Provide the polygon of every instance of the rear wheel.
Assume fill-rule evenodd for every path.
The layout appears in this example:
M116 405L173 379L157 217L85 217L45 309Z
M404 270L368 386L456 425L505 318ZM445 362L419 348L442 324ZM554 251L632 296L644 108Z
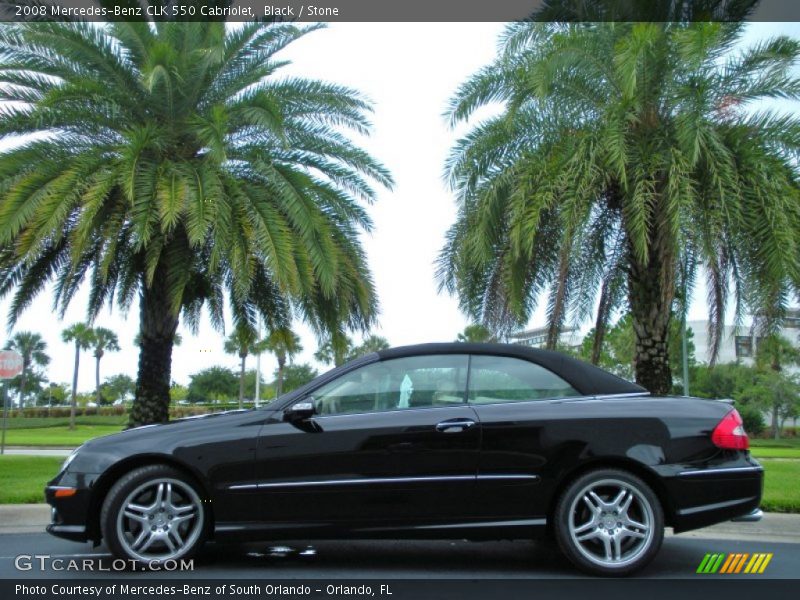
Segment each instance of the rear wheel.
M598 469L583 475L570 484L559 499L555 513L555 535L562 552L580 569L595 575L623 576L631 574L646 566L655 557L662 543L664 526L663 511L656 496L647 484L639 478L625 471L614 469Z
M135 469L124 476L112 486L103 504L101 515L101 526L106 543L114 556L146 566L189 557L197 551L205 539L206 515L200 494L195 483L178 470L164 465L150 465Z

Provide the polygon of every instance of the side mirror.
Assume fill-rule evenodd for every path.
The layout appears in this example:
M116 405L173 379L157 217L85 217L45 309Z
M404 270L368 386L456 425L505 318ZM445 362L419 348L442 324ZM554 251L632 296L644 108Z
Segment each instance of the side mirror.
M284 410L284 418L286 421L293 422L305 420L311 418L316 412L315 404L314 404L313 399L308 399L294 404Z

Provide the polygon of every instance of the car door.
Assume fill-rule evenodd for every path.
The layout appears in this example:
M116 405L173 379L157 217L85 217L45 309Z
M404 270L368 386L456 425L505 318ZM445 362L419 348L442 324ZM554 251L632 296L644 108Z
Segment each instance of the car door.
M480 429L476 413L466 402L467 355L433 355L399 358L367 364L324 385L297 401L313 401L316 413L309 419L293 423L277 418L263 427L257 452L258 494L265 520L302 522L310 519L321 525L371 521L382 528L422 521L438 523L457 519L470 512L469 500L474 490L480 444Z
M470 362L468 401L480 419L482 431L482 445L476 496L479 500L475 508L477 518L518 519L545 514L555 478L553 458L561 454L582 451L552 437L552 425L576 412L561 400L582 396L571 385L544 367L529 361L511 357L482 355L473 355Z

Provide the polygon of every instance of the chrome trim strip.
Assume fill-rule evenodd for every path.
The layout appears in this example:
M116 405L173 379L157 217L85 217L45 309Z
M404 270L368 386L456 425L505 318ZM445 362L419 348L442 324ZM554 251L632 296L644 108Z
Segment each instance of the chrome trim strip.
M256 489L258 488L258 484L238 484L234 485L231 485L226 488L229 490L241 490Z
M687 508L678 511L678 514L682 516L696 514L696 513L726 508L749 502L755 499L755 497L749 497L733 500Z
M375 478L353 479L330 480L295 482L259 483L258 488L300 487L315 486L342 485L359 485L375 483L379 484L384 483L402 483L432 481L443 480L453 481L462 480L474 480L476 476L468 475L462 476L430 477L409 477L387 478Z
M478 475L477 478L478 481L485 480L526 480L537 481L541 478L536 475L510 474L503 474L493 475Z
M548 519L544 518L539 519L532 519L484 522L460 523L453 524L416 526L414 529L454 529L484 527L500 527L523 526L545 526Z
M487 480L491 481L502 480L523 480L538 481L540 476L524 474L515 475L511 474L503 474L493 475L484 475L433 476L413 477L373 478L326 480L290 482L266 482L250 484L237 484L226 487L230 490L243 490L306 487L313 486L354 485L372 484L447 481L474 481Z
M596 395L592 398L599 399L606 399L623 398L634 397L649 396L652 394L646 390L641 392L634 392L622 393L610 394Z
M701 469L689 471L685 471L678 473L678 477L691 476L725 473L748 472L763 472L763 467L737 467L717 468Z
M75 486L71 486L56 485L52 486L47 486L46 489L51 490L66 490L79 489Z

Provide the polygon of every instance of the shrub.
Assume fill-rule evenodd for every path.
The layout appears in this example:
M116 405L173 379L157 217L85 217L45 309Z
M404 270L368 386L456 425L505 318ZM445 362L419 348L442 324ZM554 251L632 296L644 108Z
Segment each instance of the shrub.
M754 407L744 404L736 407L743 420L745 431L752 436L758 436L763 432L765 425L761 411Z

